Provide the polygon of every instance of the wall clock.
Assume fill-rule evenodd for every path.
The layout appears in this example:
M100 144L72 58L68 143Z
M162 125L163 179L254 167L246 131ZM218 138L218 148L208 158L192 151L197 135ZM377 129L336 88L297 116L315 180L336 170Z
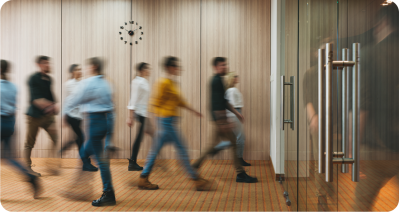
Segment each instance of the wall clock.
M125 44L130 43L128 44L133 45L133 40L135 40L135 44L138 44L139 40L142 40L143 35L142 26L139 26L137 22L131 21L127 22L125 22L124 25L120 26L120 30L119 32L120 38L124 43Z

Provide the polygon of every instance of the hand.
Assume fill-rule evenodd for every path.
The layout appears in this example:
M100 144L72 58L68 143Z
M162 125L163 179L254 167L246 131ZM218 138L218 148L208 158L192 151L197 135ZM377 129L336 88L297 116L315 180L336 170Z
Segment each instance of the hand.
M241 121L239 122L244 123L244 119L245 120L243 116L244 115L242 115L238 113L237 116L237 118Z
M59 112L59 104L57 103L55 104L54 105L53 109L54 115L57 115Z
M128 127L132 127L134 124L133 120L131 119L133 118L128 117L126 123Z
M195 112L196 116L200 117L201 118L204 116L199 112Z

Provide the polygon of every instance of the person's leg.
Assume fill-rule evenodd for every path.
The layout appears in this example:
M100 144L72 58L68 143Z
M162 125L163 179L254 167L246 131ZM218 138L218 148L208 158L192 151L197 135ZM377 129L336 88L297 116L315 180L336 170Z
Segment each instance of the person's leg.
M207 149L203 155L193 163L192 167L199 169L202 163L208 155L215 155L223 149L220 149L215 147L219 144L220 138L220 132L218 131L216 125L214 128L213 134L212 132L211 139L213 144Z
M153 143L152 149L149 153L147 157L145 165L143 171L140 176L138 185L139 189L151 190L155 190L159 188L157 184L152 184L149 180L149 176L152 169L154 165L156 157L163 146L165 141L168 139L168 133L165 129L165 127L171 119L170 117L168 118L158 118L158 127L159 127L157 135Z
M166 130L168 131L171 137L171 139L175 145L177 150L179 154L180 160L181 160L183 165L186 169L190 175L193 180L195 180L198 178L198 174L191 166L189 161L189 157L187 153L186 148L183 142L183 139L179 132L177 132L177 131L173 122L172 121L171 125L168 125Z
M140 124L139 130L134 143L132 150L132 154L130 160L129 158L129 163L128 170L131 171L139 171L143 169L143 168L138 165L137 162L137 156L139 151L140 145L143 139L145 125L146 119L145 117L138 115L135 116Z
M115 115L113 111L108 113L107 114L107 132L105 140L105 149L107 149L109 147L113 147L112 141L112 137L114 129L114 117Z
M237 145L236 136L233 132L232 130L228 130L220 135L222 136L220 137L226 138L226 139L231 141L232 147L232 155L233 159L237 174L236 182L253 183L258 182L257 178L256 177L252 177L246 174L245 170L242 165L241 162L237 156Z
M79 119L74 118L69 116L67 116L67 120L68 124L69 124L76 135L75 143L77 144L79 151L82 147L84 142L84 135L81 129L81 120ZM81 157L83 160L82 156Z
M45 116L41 124L41 127L47 132L53 143L53 150L55 150L55 148L58 142L58 136L55 119L55 116L51 115L52 116ZM50 157L55 158L57 157L54 154L57 151L53 151L52 153L53 155Z
M150 173L152 169L155 162L156 157L163 146L169 135L165 128L165 127L170 120L170 118L158 118L158 126L162 129L158 129L158 132L156 137L154 140L152 148L147 157L143 172L142 172L141 176L148 176Z
M103 184L103 192L104 192L102 197L92 202L92 206L96 206L114 205L116 204L113 185L112 184L112 175L111 177L109 158L105 157L103 144L102 141L105 137L108 129L107 125L107 121L106 114L102 113L93 113L89 115L89 139L87 143L85 148L90 148L94 154L99 165L100 171L101 176Z
M32 184L34 192L34 198L38 198L38 196L40 192L40 188L38 180L36 176L28 171L22 164L17 161L12 157L11 138L14 132L15 120L15 116L2 116L1 119L1 140L4 145L4 149L2 149L2 153L11 165L15 167L20 173L28 177L28 181Z
M27 116L27 136L26 141L24 145L24 156L28 170L32 173L38 175L36 176L40 176L40 173L33 172L33 171L31 168L32 164L31 155L32 150L35 144L36 138L39 128L41 121L41 119L40 118L36 118L29 116Z

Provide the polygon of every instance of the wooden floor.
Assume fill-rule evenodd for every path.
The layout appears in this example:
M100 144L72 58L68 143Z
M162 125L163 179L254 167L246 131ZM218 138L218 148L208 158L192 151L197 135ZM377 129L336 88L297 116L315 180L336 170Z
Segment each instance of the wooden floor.
M42 173L41 181L45 190L41 199L32 199L32 193L28 192L29 184L21 181L24 179L8 165L1 166L1 204L7 211L91 211L95 210L102 211L144 211L148 210L159 211L282 211L290 210L285 204L282 187L272 176L271 166L268 161L249 161L254 165L246 169L248 174L257 176L260 182L256 184L240 184L235 182L235 171L230 160L208 160L201 169L201 176L213 182L212 191L206 192L195 191L194 185L189 179L182 166L175 160L159 160L156 165L149 179L159 185L160 189L156 191L146 191L140 190L135 186L140 172L127 172L128 160L116 159L111 159L111 169L117 200L117 206L97 208L91 206L91 201L100 197L102 188L100 173L80 172L80 162L76 159L62 159L62 172L60 176L50 176L46 171L46 159L34 159L33 162L36 166L34 170ZM144 160L138 163L143 164Z

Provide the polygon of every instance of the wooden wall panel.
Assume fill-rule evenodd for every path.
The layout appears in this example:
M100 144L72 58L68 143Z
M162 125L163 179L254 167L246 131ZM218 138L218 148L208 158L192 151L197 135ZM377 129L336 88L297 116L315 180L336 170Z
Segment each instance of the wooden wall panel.
M17 85L18 89L18 109L17 113L15 137L19 156L22 156L23 147L26 140L26 113L28 106L29 93L27 85L28 76L39 70L34 61L38 55L45 55L51 57L52 72L51 76L53 80L53 92L59 103L61 100L61 28L61 0L44 0L40 1L22 0L14 0L6 3L2 8L1 13L2 19L1 32L2 36L1 47L1 58L8 60L12 63L12 70L11 81ZM40 130L36 140L36 144L32 152L32 157L57 157L53 154L52 142L44 131ZM58 115L56 121L60 130L60 115ZM62 136L59 129L59 137Z
M246 136L245 152L244 159L261 160L265 160L269 158L269 139L270 129L269 120L270 106L269 102L270 94L270 88L269 84L270 78L270 14L270 1L260 1L256 0L246 1L237 0L233 1L225 0L208 0L202 2L201 47L201 88L208 91L201 93L201 109L204 114L207 114L206 119L201 126L202 137L201 138L201 149L203 153L212 143L210 136L213 128L209 112L209 82L210 78L213 74L213 70L210 64L212 59L217 56L227 57L231 71L237 72L241 79L241 83L237 86L243 95L244 101L243 115L246 119L244 125ZM214 157L220 159L230 158L230 153L226 151L221 154Z
M270 1L258 0L245 1L241 0L119 0L68 0L58 1L19 1L15 0L3 7L2 16L24 12L29 15L17 16L11 20L8 16L2 20L2 44L7 41L7 48L1 50L13 61L22 65L16 69L25 76L34 70L33 55L46 54L54 58L55 75L57 92L57 97L61 102L65 97L63 83L69 79L68 68L73 63L83 64L83 71L85 76L85 59L97 56L106 59L105 74L113 87L116 117L113 143L122 150L116 157L121 158L129 157L136 134L136 126L130 129L125 124L128 113L127 106L130 96L130 84L136 74L135 67L138 62L145 62L151 64L152 74L149 80L151 86L160 77L165 75L161 62L162 57L171 55L181 58L183 73L178 79L184 96L193 107L203 113L205 117L201 119L186 111L181 111L182 116L179 125L191 159L198 158L210 143L211 124L208 105L209 101L208 82L213 73L210 61L214 56L225 56L229 58L230 70L238 73L242 80L238 86L244 97L245 132L247 137L245 153L245 159L260 159L264 160L269 158L269 119L270 32ZM124 22L133 20L143 27L144 35L138 45L125 45L119 38L119 28ZM139 159L145 158L152 145L152 138L145 136L139 154ZM40 42L32 42L32 37L21 35L20 30L26 23L30 23L27 27L39 36ZM168 145L162 151L158 158L178 158L174 147ZM61 123L58 119L63 144L74 137L68 126L61 127ZM25 117L20 117L18 124L19 136L25 138ZM76 147L63 153L62 157L69 158L79 157ZM21 81L18 86L25 90L20 97L26 102L26 84ZM224 152L215 158L222 159L230 158L230 153ZM38 30L34 22L43 19ZM21 46L28 50L18 54L21 49L14 46ZM35 151L45 148L41 144L35 147ZM44 144L48 139L41 134L37 139L46 138ZM41 16L33 15L40 10ZM17 138L21 144L25 139ZM155 125L155 120L151 116L151 120ZM82 126L86 129L87 123Z

